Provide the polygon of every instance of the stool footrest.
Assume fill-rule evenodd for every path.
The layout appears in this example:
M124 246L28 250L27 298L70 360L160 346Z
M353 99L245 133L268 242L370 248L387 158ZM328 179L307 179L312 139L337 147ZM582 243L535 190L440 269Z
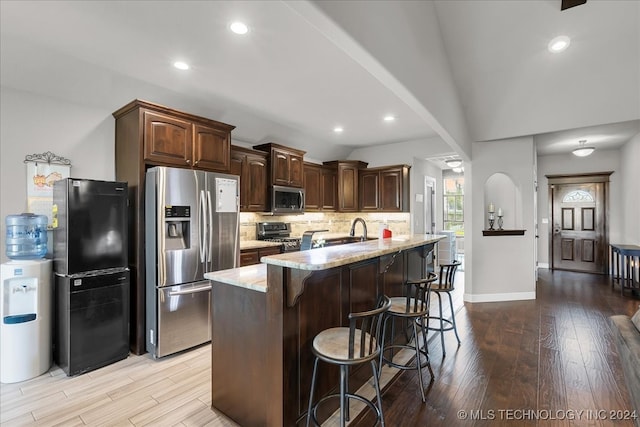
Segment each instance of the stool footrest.
M345 397L348 399L355 399L367 405L370 409L374 411L376 415L376 425L380 424L381 416L380 410L378 408L372 401L360 395L353 393L345 393ZM338 393L333 393L335 394L330 394L323 397L314 404L311 410L311 416L310 421L312 421L315 426L320 426L316 415L318 407L324 402L330 399L334 399L336 398L340 399L341 395Z
M453 323L451 320L443 318L437 317L438 316L434 317L429 316L427 320L433 320L439 322L441 321L451 326L441 328L439 327L435 327L429 326L429 323L426 324L428 330L435 331L446 331L453 330L454 328Z
M413 370L417 369L416 364L409 365L405 365L394 362L385 357L383 352L382 361L383 359L383 364L385 363L390 366L403 370ZM384 350L401 349L406 349L415 352L415 347L408 345L396 344L394 345L389 345L385 346ZM429 366L430 362L428 353L422 348L418 349L421 354L425 356L425 361L419 366L422 368Z

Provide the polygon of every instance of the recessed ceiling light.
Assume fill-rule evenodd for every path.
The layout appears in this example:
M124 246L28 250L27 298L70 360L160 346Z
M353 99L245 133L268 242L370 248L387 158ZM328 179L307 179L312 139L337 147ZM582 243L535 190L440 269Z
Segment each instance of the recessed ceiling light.
M390 122L395 121L396 117L392 115L388 115L383 118L383 120L386 122Z
M450 159L452 160L448 160L444 163L448 164L446 165L452 168L459 168L462 164L463 163L461 160L457 159Z
M342 133L344 129L342 127L338 126L339 127L336 127L332 130L336 133Z
M186 63L181 61L177 61L173 64L175 68L182 70L187 70L189 69L189 65Z
M235 33L236 34L242 35L247 33L248 29L247 25L241 22L233 22L230 26L231 31Z
M549 42L548 46L548 50L553 53L557 53L561 52L565 50L569 47L570 43L570 38L564 35L556 37Z

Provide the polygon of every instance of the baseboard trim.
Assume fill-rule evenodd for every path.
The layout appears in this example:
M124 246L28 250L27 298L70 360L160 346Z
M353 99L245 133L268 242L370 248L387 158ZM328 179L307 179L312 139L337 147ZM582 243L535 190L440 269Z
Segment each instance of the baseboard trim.
M536 292L520 292L518 293L507 293L485 294L469 294L465 293L463 298L465 302L469 302L473 303L480 302L501 302L508 301L531 300L536 300Z
M542 263L538 262L538 268L540 268L549 269L549 264L547 263Z

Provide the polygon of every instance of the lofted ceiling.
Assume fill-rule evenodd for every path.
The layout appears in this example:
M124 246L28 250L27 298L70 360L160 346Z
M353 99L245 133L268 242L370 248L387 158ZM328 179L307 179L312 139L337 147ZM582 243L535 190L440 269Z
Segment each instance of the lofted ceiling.
M174 94L188 106L201 106L195 113L235 125L233 140L251 144L273 141L307 150L309 157L320 160L344 158L355 148L408 141L431 140L438 135L416 111L285 1L0 1L0 83L4 86L116 110L134 97L162 103L150 98L160 90ZM535 134L540 154L568 152L587 130L612 148L622 144L640 130L640 1L591 1L560 13L560 0L521 1L435 1L435 8L445 50L471 137L479 141ZM573 38L570 48L562 54L551 54L545 49L549 40L562 32ZM227 30L233 20L243 20L251 27L248 35L238 36ZM189 71L175 70L170 64L179 59L192 65ZM364 23L369 2L359 1ZM397 118L394 122L382 121L390 113ZM340 135L332 131L337 125L345 129Z

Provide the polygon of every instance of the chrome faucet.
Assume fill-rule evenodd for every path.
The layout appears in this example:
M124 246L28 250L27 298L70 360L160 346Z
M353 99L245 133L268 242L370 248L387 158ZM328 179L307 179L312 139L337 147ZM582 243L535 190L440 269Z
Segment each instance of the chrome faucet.
M361 218L359 217L354 219L351 227L349 235L353 237L354 235L355 237L355 226L357 222L361 223L363 227L363 234L361 237L361 241L363 241L367 240L367 227L365 221Z

